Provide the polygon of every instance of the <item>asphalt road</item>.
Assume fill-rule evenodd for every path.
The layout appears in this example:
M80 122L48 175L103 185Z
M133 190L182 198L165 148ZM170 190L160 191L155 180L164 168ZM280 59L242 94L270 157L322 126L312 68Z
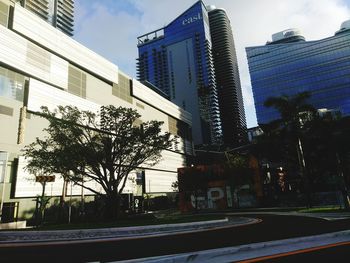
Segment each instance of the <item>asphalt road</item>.
M0 248L0 260L2 263L13 262L77 262L110 261L163 255L180 253L246 244L259 242L326 233L350 229L350 219L339 220L335 221L328 221L317 218L294 216L268 215L260 215L250 215L248 216L262 219L261 223L251 225L214 230L205 231L198 233L188 233L157 237L136 238L132 238L128 240L114 241L109 240L96 242L91 242L79 244L73 244L67 243L55 245L45 244L29 244L24 247L12 247ZM305 262L303 261L290 261L293 262Z

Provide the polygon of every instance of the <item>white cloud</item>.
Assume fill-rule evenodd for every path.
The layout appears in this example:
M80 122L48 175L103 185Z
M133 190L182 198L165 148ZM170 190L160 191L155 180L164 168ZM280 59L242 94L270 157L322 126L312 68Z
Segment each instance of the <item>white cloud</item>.
M92 8L93 12L89 14L86 10L82 11L82 15L79 15L79 25L77 25L74 38L94 51L117 64L121 69L123 71L133 76L134 76L137 55L136 38L139 33L139 20L134 17L123 10L119 11L115 14L111 12L105 5L95 4Z
M249 72L246 59L245 46L263 45L270 39L272 34L288 28L300 28L307 40L313 40L331 36L339 29L341 22L350 19L350 5L349 0L314 0L239 0L232 1L221 0L207 0L205 4L213 4L226 10L231 21L237 53L247 118L248 127L256 125L255 112L250 83ZM102 0L92 2L85 0L76 0L76 39L117 64L120 68L131 76L135 76L135 59L137 55L137 36L162 27L169 23L189 7L197 1L195 0L122 0L134 7L138 12L131 13L123 10L112 11L109 7L114 1Z

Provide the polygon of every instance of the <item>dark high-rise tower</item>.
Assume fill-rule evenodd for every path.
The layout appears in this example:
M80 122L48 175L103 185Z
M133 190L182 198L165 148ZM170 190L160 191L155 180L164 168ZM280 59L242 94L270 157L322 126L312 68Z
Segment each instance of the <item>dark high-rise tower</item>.
M244 143L246 135L246 125L236 57L234 47L232 33L225 11L223 16L226 22L222 22L222 9L212 10L209 14L212 18L209 24L208 10L202 1L198 1L165 27L143 35L138 38L138 45L139 55L137 69L139 81L147 81L167 95L172 101L192 114L193 139L196 144L225 144L229 146L237 146ZM226 58L218 58L216 62L213 57L213 51L222 52L221 56ZM214 76L217 70L219 80ZM220 94L217 93L220 84ZM225 124L221 125L223 120Z
M38 16L62 31L63 32L72 37L73 33L74 11L74 0L21 0L21 4L27 9L34 13Z
M198 1L169 24L165 27L138 37L138 46L139 54L137 71L139 80L144 82L146 81L157 87L164 93L176 104L192 114L193 141L196 145L203 144L221 144L222 132L213 61L211 51L211 41L208 16L207 10L202 1Z
M237 146L244 144L247 140L247 132L242 93L240 82L238 66L234 42L230 21L224 9L216 8L212 6L207 7L209 14L209 20L212 45L212 55L213 55L217 89L218 93L221 119L223 131L223 140L226 145Z

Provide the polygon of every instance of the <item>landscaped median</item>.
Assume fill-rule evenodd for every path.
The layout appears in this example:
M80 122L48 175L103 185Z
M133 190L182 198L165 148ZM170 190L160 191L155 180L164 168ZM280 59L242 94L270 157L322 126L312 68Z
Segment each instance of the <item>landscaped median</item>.
M344 209L338 206L328 206L324 207L318 207L306 208L298 210L297 211L297 212L304 213L336 213L349 212L349 210Z
M177 213L167 213L157 212L159 213L154 213L138 214L127 216L115 221L111 222L86 222L82 223L62 224L49 224L38 227L40 228L35 228L35 230L54 230L85 229L108 228L122 227L143 226L152 225L169 224L184 223L201 221L220 220L225 219L225 215L209 214L204 215L200 214L189 214L185 215Z

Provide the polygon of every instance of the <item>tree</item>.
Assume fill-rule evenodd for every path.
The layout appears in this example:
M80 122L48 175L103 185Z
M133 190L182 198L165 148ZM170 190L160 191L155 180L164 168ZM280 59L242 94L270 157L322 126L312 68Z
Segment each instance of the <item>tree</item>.
M25 147L24 152L28 160L27 169L34 174L38 172L46 174L58 173L68 180L91 191L105 200L107 217L113 220L117 217L121 194L126 184L129 174L135 169L143 165L154 165L161 160L161 151L170 148L178 140L167 132L161 132L162 122L153 120L138 126L136 124L141 116L135 109L110 106L101 106L100 112L96 114L89 111L81 111L77 108L72 106L59 106L56 110L52 111L43 106L41 116L49 120L49 126L43 130L48 134L43 138L37 138L35 142ZM93 181L103 188L103 193L86 185L87 181Z
M296 145L298 157L301 166L303 166L303 150L301 146L301 138L302 130L304 126L308 121L312 120L316 111L314 107L306 102L309 97L311 96L309 92L302 92L292 96L283 95L279 97L270 97L265 101L264 106L269 107L273 107L277 109L280 114L280 118L266 125L262 125L265 133L270 133L270 135L277 135L286 139L286 142L292 142L294 148L295 144Z
M177 185L180 193L181 193L189 199L192 203L196 211L201 207L198 201L198 197L203 198L204 193L206 193L208 187L209 175L208 171L210 168L203 166L193 166L185 168L180 168L178 171L178 183Z
M302 92L292 96L283 95L279 97L271 97L267 99L264 103L264 107L273 107L279 111L281 118L278 120L286 126L299 126L301 119L301 115L309 112L314 113L316 109L311 105L306 102L312 95L308 92Z
M349 209L349 197L347 192L348 186L348 179L349 173L346 168L346 166L349 162L348 158L350 145L350 140L348 135L350 130L350 118L348 117L335 116L330 113L325 115L316 116L313 121L308 124L309 126L305 135L306 139L304 145L307 152L308 169L314 185L318 187L321 191L325 191L336 190L341 191L343 195L344 207Z
M270 97L265 101L264 106L276 108L279 112L281 117L273 122L270 126L274 127L275 131L285 139L285 142L289 149L287 149L288 157L293 156L292 152L296 152L299 165L299 169L307 192L307 205L311 206L310 193L310 186L307 174L304 151L302 144L302 130L306 122L312 119L316 111L314 107L307 103L307 99L311 96L309 92L302 92L292 96L283 95L279 97Z

